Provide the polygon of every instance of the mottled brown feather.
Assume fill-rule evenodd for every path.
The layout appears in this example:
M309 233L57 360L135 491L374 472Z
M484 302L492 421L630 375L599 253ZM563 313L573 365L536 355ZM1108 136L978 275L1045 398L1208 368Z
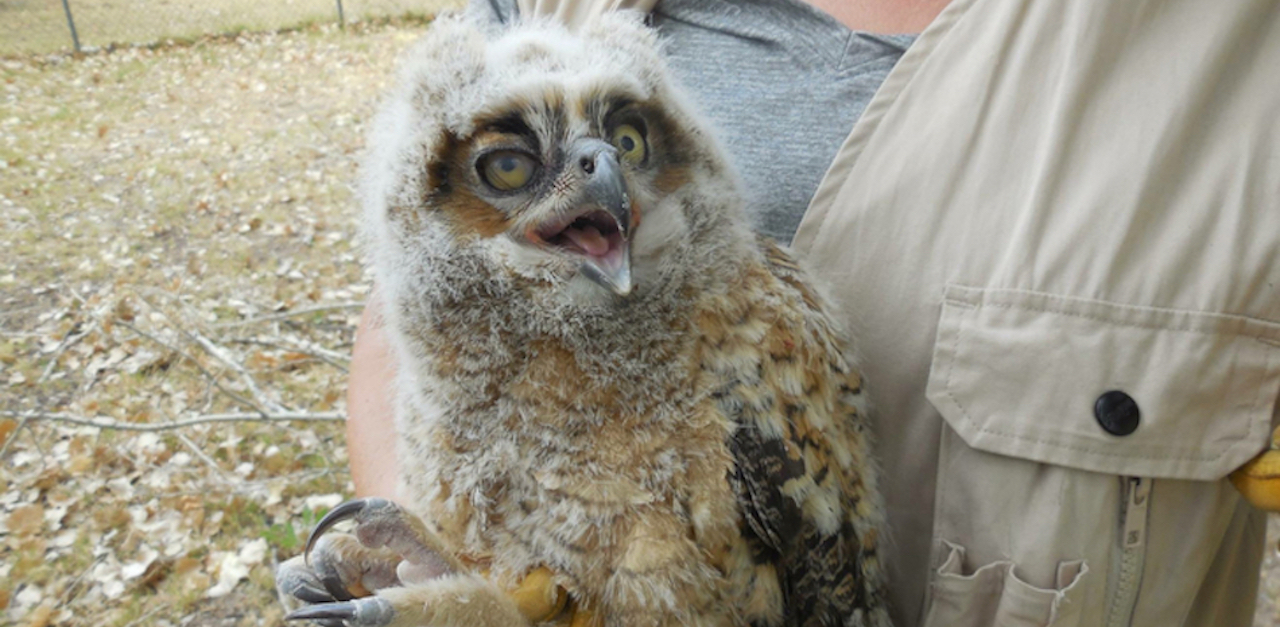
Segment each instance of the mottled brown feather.
M852 618L884 604L881 577L875 558L877 533L874 526L858 530L853 523L858 499L868 498L861 474L873 470L860 434L863 419L842 396L859 394L860 385L839 351L839 337L824 322L818 295L806 284L801 267L772 241L760 240L771 277L748 276L739 293L766 292L781 298L781 310L755 354L757 377L750 376L751 364L739 364L736 369L713 369L721 381L715 392L718 406L736 425L729 446L736 464L730 478L742 505L743 535L755 563L774 565L785 595L785 625L793 626L862 624ZM805 504L785 486L800 482L828 488L835 507L844 513L834 529L823 529L805 510ZM717 328L714 315L705 314L700 318L708 352L713 354L734 349L734 328ZM803 395L790 394L781 380L784 368L803 367ZM740 303L722 312L737 317L738 328L752 324L761 313ZM831 447L845 447L859 462L841 467ZM794 331L810 336L797 342Z

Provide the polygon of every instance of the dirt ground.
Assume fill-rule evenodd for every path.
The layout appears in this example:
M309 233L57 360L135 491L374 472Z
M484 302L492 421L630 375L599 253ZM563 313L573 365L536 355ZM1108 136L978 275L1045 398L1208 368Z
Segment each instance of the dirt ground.
M340 18L348 22L408 15L429 16L443 7L457 4L458 0L130 0L67 0L66 8L59 0L0 0L0 55L44 54L73 48L72 25L82 48L90 50L114 44L147 43L186 39L212 33L267 31L307 24L336 24ZM66 9L70 10L72 20L68 23Z
M78 58L14 58L0 62L0 448L0 623L28 627L239 626L279 624L281 615L270 576L273 563L296 553L317 515L351 493L342 434L344 380L356 317L370 287L358 264L351 185L363 130L396 56L421 26L403 23L341 31L333 26L201 41L188 46L120 50ZM1272 518L1257 625L1279 625L1280 561L1275 549L1280 525ZM83 418L111 425L102 429L73 422Z
M325 26L281 35L263 34L155 50L129 49L82 58L12 59L0 62L0 339L0 474L0 593L1 623L19 625L277 625L281 615L271 583L272 564L297 550L315 516L351 493L341 432L345 372L356 317L369 288L357 259L351 186L365 121L399 51L422 26L408 23L362 31ZM117 426L104 430L67 422L81 416ZM177 421L245 419L253 420L167 428Z

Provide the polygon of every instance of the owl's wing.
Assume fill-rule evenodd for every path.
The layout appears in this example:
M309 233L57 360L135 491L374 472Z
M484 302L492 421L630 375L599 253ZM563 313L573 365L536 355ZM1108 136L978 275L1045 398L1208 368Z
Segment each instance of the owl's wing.
M859 414L860 380L842 353L838 337L821 308L821 299L813 292L793 260L770 242L762 242L773 283L770 292L781 295L742 317L741 333L727 332L721 349L733 355L736 365L715 392L720 407L737 425L729 445L736 464L731 479L738 494L747 541L756 564L772 563L785 599L785 625L885 625L882 572L877 557L877 536L882 514L875 490L874 466L869 456L863 416ZM733 343L755 340L754 347Z

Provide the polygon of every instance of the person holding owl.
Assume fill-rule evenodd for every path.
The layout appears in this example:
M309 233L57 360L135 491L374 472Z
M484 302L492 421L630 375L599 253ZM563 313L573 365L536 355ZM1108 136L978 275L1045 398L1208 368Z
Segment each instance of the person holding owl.
M539 12L573 25L620 4L649 11L672 71L711 120L741 180L757 230L790 245L832 292L837 316L856 336L873 409L870 418L891 540L878 548L887 568L888 605L895 625L1251 626L1266 520L1225 479L1264 447L1280 415L1280 93L1268 68L1280 67L1280 5L1269 0L1216 4L1185 0L1120 3L960 0L913 3L690 0L646 2L479 0L469 9L499 23ZM354 479L360 494L393 498L398 475L388 389L396 364L378 323L376 298L362 325L352 369L349 434Z

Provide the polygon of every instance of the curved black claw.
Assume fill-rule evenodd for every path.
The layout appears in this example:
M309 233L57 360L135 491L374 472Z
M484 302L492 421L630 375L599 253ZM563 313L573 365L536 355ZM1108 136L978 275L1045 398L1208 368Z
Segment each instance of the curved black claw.
M337 603L327 603L309 606L292 611L285 616L284 620L312 620L333 619L344 620L353 619L356 614L355 604L350 602L339 602Z
M337 620L345 621L354 627L382 627L391 623L395 614L394 609L389 601L376 597L369 597L346 602L320 604L298 609L286 615L284 620L314 620L318 621Z
M309 565L310 555L318 539L328 530L339 523L356 517L368 507L380 508L390 504L385 498L367 498L355 499L342 503L329 512L320 520L308 539L304 552L304 558Z

